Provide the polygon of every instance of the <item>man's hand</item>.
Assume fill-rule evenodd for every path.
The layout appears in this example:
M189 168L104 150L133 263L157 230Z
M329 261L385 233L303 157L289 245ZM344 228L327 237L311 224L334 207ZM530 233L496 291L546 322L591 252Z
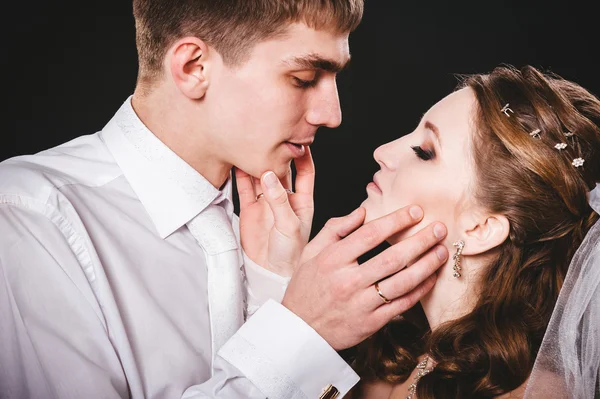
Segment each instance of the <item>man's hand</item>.
M440 223L433 223L362 264L358 265L357 258L378 245L392 235L418 223L422 217L422 211L418 206L404 208L359 227L364 222L365 208L359 208L348 216L330 220L322 230L305 248L303 258L309 260L297 269L290 282L282 303L317 331L334 349L339 350L354 346L376 332L394 317L409 309L433 287L436 277L435 272L448 259L448 250L443 246L437 244L446 236L446 227ZM380 291L391 302L385 303L378 293L374 283L378 283Z
M291 169L283 180L283 186L274 172L265 172L259 182L244 172L236 168L237 188L240 200L240 233L242 246L247 256L256 263L282 276L291 276L299 263L302 252L309 239L314 211L314 203L313 199L315 170L310 150L307 146L304 156L294 160L296 170L295 193L287 192L286 188L291 191Z

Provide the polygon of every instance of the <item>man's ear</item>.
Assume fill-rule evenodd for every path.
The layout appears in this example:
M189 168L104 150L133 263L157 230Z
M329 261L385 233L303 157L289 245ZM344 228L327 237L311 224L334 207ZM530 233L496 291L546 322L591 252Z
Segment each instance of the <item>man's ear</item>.
M470 212L466 215L461 216L461 238L465 243L464 249L462 253L465 255L477 255L482 254L495 248L502 244L508 237L510 230L510 223L504 215L494 214L488 214L474 211Z
M170 56L167 61L167 66L171 76L175 84L184 95L191 99L201 99L205 95L209 85L209 81L208 77L212 62L211 55L214 58L216 54L209 54L209 48L205 42L195 37L187 37L177 41L169 50Z

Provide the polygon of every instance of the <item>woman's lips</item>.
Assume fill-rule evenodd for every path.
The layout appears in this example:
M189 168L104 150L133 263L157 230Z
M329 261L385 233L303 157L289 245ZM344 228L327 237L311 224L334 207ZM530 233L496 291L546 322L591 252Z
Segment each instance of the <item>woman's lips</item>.
M372 182L370 182L366 187L367 191L371 191L378 194L382 194L382 192L378 185L376 183Z
M378 183L378 177L376 172L373 177L373 180L367 186L367 191L371 191L378 194L382 194L382 191L380 186Z

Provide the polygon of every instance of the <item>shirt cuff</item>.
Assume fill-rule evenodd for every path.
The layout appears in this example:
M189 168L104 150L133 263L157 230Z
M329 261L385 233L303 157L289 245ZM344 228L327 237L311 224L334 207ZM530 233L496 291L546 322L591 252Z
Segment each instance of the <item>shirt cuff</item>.
M268 300L236 333L221 349L218 355L238 369L270 399L281 398L319 398L330 384L337 389L341 398L358 382L359 377L339 355L322 337L300 318L282 305L272 300Z
M288 285L291 278L281 276L262 267L257 264L248 257L244 251L242 251L247 283L249 313L251 314L264 304L267 300L272 299L277 302L281 302L283 298Z

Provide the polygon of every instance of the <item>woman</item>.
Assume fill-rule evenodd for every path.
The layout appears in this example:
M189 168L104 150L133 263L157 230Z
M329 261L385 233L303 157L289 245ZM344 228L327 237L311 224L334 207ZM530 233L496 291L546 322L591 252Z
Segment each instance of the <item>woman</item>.
M499 67L489 74L467 77L459 89L436 104L425 114L415 131L377 149L374 156L381 168L367 187L368 197L363 203L369 220L376 218L408 204L415 203L424 207L425 222L440 220L448 227L447 246L457 251L439 271L436 286L421 300L421 307L391 323L356 348L353 363L363 382L352 393L352 398L469 398L522 397L529 376L572 257L598 216L588 203L588 194L600 179L600 101L580 86L555 76L544 75L531 66L518 70L511 67ZM384 300L387 285L384 279L378 286Z
M421 205L426 216L417 226L387 240L394 244L433 221L443 222L447 227L445 246L457 251L438 271L435 285L411 311L400 316L347 354L363 381L348 395L354 398L414 399L523 397L527 386L527 398L549 397L546 388L552 386L552 398L587 398L597 389L600 352L597 342L600 311L594 298L600 294L600 225L593 226L600 216L591 208L588 195L600 179L600 101L579 85L528 67L519 70L503 66L488 74L467 77L459 89L433 106L424 116L415 131L374 151L381 169L367 187L368 197L362 205L366 210L366 222L411 204ZM312 256L308 245L304 250L310 224L311 206L297 206L312 203L310 181L303 179L297 194L290 197L291 209L276 214L283 218L272 241L278 249L269 252L268 261L296 266ZM554 316L530 385L528 380L571 260L576 252L565 296L557 308L560 314ZM251 183L245 186L246 207L266 209L262 193L253 198ZM375 284L376 293L385 304L394 288L389 277ZM258 241L242 231L242 243L250 259ZM272 193L264 195L272 211L276 205ZM277 232L284 226L288 234Z

